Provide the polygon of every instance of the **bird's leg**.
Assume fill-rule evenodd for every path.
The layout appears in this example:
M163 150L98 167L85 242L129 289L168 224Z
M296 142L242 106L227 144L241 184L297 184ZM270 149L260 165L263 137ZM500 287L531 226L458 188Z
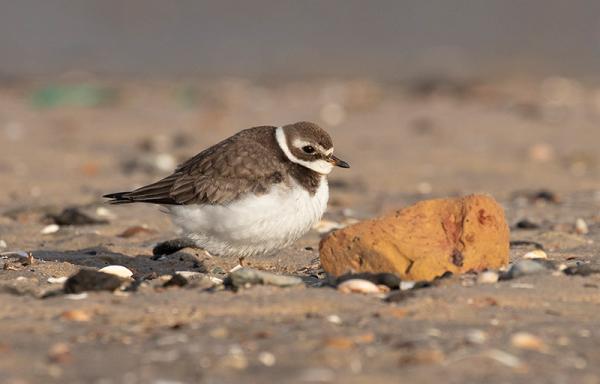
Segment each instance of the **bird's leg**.
M153 248L154 259L164 255L169 255L174 253L182 249L187 248L198 248L195 242L189 238L186 237L182 238L178 238L169 240L159 243Z
M244 263L245 257L241 256L243 257L239 257L238 262L241 267L244 267Z

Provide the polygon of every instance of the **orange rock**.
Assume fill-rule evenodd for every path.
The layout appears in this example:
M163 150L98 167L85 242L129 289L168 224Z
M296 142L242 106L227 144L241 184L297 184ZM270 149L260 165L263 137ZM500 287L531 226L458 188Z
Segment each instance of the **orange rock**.
M335 276L350 272L388 272L395 273L406 280L430 280L442 275L446 272L458 273L498 268L507 264L509 259L509 230L502 207L490 196L482 195L472 195L461 198L427 200L376 219L364 221L336 231L323 239L320 245L320 253L321 263L326 272Z

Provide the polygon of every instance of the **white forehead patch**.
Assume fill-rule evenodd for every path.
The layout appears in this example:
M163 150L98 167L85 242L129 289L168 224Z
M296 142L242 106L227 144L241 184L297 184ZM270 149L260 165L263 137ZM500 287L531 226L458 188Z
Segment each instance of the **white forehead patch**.
M313 161L307 161L300 159L293 155L288 146L284 131L282 127L278 127L276 130L276 140L279 146L282 150L288 159L294 163L301 165L314 171L318 173L326 175L330 173L333 168L333 164L321 159ZM295 140L293 144L299 148L305 145L312 145L312 144L299 140ZM319 146L321 150L324 149L320 146ZM329 151L334 151L331 148ZM327 151L322 151L326 153Z

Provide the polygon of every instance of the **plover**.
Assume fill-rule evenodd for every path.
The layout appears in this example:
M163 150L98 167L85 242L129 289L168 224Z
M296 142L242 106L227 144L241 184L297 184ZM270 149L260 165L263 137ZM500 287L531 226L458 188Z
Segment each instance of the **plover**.
M329 194L327 176L335 166L349 169L349 164L333 155L333 144L330 135L317 125L309 122L300 122L280 127L263 126L246 129L201 152L176 168L173 174L156 182L132 191L107 194L111 204L150 203L162 205L171 216L174 223L182 229L184 234L196 247L201 248L213 255L236 256L242 260L247 257L271 254L293 243L320 220L326 208Z

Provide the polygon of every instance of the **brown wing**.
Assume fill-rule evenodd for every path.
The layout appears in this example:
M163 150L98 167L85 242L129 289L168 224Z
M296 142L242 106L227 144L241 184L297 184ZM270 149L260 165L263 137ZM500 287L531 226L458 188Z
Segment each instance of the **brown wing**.
M282 182L284 171L278 152L271 149L273 137L273 130L269 127L261 127L244 131L200 153L179 166L173 174L157 182L129 192L111 194L104 196L113 199L111 203L117 204L135 202L143 202L161 204L226 204L240 196L250 192L259 193L266 193L272 184Z

